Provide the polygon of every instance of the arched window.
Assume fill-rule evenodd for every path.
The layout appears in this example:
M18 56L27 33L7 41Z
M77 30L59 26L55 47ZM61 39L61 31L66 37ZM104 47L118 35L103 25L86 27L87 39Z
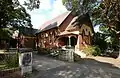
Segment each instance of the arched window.
M84 41L85 32L83 28L82 33L82 37Z
M86 27L86 31L87 33L87 29Z

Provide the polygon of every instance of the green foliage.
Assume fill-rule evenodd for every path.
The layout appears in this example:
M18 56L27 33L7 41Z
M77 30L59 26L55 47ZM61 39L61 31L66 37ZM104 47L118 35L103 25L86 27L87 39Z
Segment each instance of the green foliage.
M13 68L19 67L19 58L18 53L14 53L10 54L9 53L7 54L2 54L0 57L0 70L8 69Z
M118 7L120 7L119 3L120 5L120 0L103 0L100 5L100 6L96 8L96 11L94 11L95 13L93 16L95 20L96 18L97 22L99 22L100 25L105 27L108 28L108 31L112 32L111 31L116 33L116 35L119 30L120 32L120 8Z
M96 45L101 49L101 53L104 53L107 47L107 41L106 43L105 39L107 35L102 33L97 32L97 33L94 34L94 45Z
M8 28L1 28L0 31L0 39L10 39L12 35L13 31L12 29Z
M95 46L94 49L94 53L93 51L92 55L97 56L101 54L101 51L99 47Z
M109 29L105 26L100 26L99 29L102 33L106 34L110 34L110 33Z
M24 2L25 3L23 4L28 7L26 8L30 10L37 9L40 7L40 0L25 0Z
M65 5L67 9L72 11L76 13L78 15L82 15L87 13L91 14L95 8L95 7L99 5L99 1L97 0L62 0L63 5Z
M5 61L6 63L5 64L7 68L12 68L20 66L19 65L19 58L17 53L15 54L10 54L5 56Z
M101 33L98 32L94 34L94 45L96 45L101 49L101 53L105 53L107 48L109 47L110 48L114 50L114 51L118 51L119 46L118 48L119 43L117 38L114 32L106 31L104 33L104 31Z
M20 4L18 0L0 0L0 29L2 27L6 27L11 26L16 27L16 28L20 26L25 26L32 27L31 20L31 19L30 15L26 12L25 8L21 5Z
M101 54L101 51L99 47L95 46L88 46L84 48L83 51L87 56L92 56L90 55L97 56Z

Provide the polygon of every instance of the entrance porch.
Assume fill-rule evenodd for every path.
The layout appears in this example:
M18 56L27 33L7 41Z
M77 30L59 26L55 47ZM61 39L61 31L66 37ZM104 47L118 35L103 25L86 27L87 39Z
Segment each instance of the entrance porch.
M83 36L82 35L77 33L78 34L76 34L72 32L65 32L67 33L63 32L65 33L60 34L56 41L57 45L57 47L61 47L62 49L67 50L72 49L73 50L75 54L79 55L81 57L86 57L86 56L82 51L83 48L86 44L83 39Z

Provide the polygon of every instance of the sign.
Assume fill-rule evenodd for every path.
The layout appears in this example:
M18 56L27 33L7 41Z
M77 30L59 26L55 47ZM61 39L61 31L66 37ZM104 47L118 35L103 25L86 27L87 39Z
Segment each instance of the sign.
M32 72L32 52L22 52L24 53L20 53L19 58L19 64L21 68L21 72L23 76L24 73L28 73Z

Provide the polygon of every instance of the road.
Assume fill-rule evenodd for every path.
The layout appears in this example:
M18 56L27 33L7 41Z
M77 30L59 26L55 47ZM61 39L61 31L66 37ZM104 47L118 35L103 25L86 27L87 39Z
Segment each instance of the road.
M36 69L36 72L32 74L31 78L120 78L120 61L113 59L112 60L104 57L89 58L85 59L80 59L80 61L72 63L58 60L45 56L41 55L34 55L33 58L34 58L33 61L33 66L35 71Z

